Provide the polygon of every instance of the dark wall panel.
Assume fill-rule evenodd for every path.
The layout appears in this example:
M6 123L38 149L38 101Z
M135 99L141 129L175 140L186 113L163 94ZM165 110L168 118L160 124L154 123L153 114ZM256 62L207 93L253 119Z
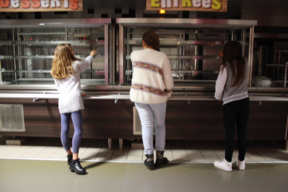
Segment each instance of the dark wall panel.
M222 116L222 103L215 101L191 101L189 105L187 101L168 101L166 117L166 121L167 139L192 139L197 140L210 139L224 139L224 130ZM116 103L112 100L84 100L85 109L83 112L83 123L84 131L83 138L110 138L139 139L142 137L133 135L133 103L125 100L121 100ZM23 104L24 108L24 115L26 131L17 133L7 132L0 132L0 135L15 136L46 137L60 137L61 123L57 100L43 100L33 103L31 99L1 99L0 104ZM251 110L247 133L248 139L286 139L287 127L287 123L288 103L284 102L264 102L260 105L255 102L251 102ZM71 122L71 126L70 136L73 136L73 126Z

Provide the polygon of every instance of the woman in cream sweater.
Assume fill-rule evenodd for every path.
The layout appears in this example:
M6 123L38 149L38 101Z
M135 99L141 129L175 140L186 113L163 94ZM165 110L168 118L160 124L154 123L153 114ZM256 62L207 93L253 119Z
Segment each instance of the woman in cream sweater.
M165 148L166 128L165 129L166 104L169 97L171 97L173 85L173 80L171 70L170 62L166 54L160 51L159 46L160 44L158 36L152 31L148 31L144 33L142 40L144 50L139 50L131 52L131 58L133 66L133 75L130 96L131 101L134 102L140 117L142 128L142 136L144 147L144 152L147 158L144 162L144 164L148 169L152 169L168 163L168 159L163 156ZM156 162L154 165L153 131L155 125L156 133L156 145L157 155Z

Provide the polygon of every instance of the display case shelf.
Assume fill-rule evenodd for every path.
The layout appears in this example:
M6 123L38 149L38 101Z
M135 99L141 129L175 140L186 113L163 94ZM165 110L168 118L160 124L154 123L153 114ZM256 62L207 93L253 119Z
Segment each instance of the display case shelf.
M14 55L16 56L12 55L0 55L0 59L53 59L54 57L54 55ZM80 59L84 59L87 58L82 55L75 55L75 57ZM94 58L104 58L104 56L96 56L98 55L94 56Z
M58 46L56 45L68 43L72 45L73 46L82 46L99 45L103 45L105 44L104 40L90 40L72 41L67 40L63 41L0 41L0 45L15 45L34 46Z
M190 45L207 45L212 46L223 45L224 43L224 41L200 41L182 40L160 40L161 46L173 46ZM125 44L134 45L141 45L142 47L142 40L140 39L138 40L127 40L126 39Z
M200 60L207 59L221 59L221 57L216 55L212 55L198 56L189 56L191 55L183 56L178 56L168 55L168 58L171 59L196 59ZM126 59L128 60L132 59L130 57L130 55L126 55Z

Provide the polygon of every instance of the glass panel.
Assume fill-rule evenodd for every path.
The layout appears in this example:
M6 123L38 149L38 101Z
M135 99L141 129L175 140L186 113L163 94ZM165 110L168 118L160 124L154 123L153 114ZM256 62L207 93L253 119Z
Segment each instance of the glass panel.
M126 63L125 70L126 68L126 83L131 83L132 75L132 64L130 58L131 51L142 49L142 37L145 32L149 30L154 31L159 36L160 42L160 51L164 52L169 57L174 81L179 82L193 82L193 80L204 80L201 82L209 82L214 83L217 78L219 67L220 69L221 59L218 54L223 50L224 43L231 38L231 30L223 29L212 29L208 28L194 29L182 29L148 28L142 28L138 27L132 28L124 28L125 33L124 36L125 41Z
M104 49L104 27L94 28L82 28L78 27L70 28L22 28L11 30L13 29L0 29L0 41L2 41L0 48L0 60L1 66L2 82L8 82L15 83L31 81L32 83L39 82L48 83L46 82L54 83L54 82L50 74L50 70L52 65L52 61L55 49L58 44L69 42L72 45L75 56L80 59L84 59L89 55L91 50L97 50L97 54L93 59L91 67L80 75L81 79L96 80L97 82L105 80L104 74L105 66L104 58L105 54ZM13 30L14 32L14 42L13 39Z

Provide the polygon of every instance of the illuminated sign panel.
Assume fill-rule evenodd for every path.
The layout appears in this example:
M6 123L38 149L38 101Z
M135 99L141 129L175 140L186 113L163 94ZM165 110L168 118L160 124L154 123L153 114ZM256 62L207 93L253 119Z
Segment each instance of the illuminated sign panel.
M83 0L0 0L0 12L44 12L53 11L51 12L58 11L82 11L83 9Z
M146 0L146 10L157 10L162 9L174 11L180 10L178 11L208 11L223 12L227 12L227 1L229 0Z

